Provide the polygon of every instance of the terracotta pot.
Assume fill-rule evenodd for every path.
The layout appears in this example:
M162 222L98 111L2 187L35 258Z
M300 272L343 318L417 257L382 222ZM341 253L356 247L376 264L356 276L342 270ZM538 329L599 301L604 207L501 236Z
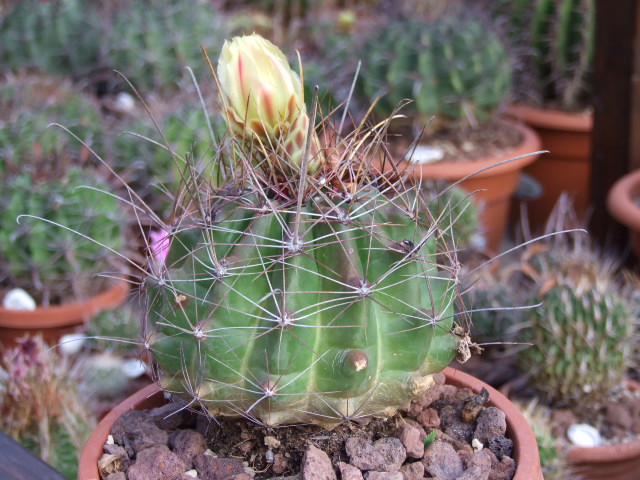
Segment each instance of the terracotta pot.
M637 170L622 177L614 184L609 192L607 200L607 208L611 215L618 221L623 224L629 229L632 249L636 256L640 259L640 170Z
M571 113L555 110L547 110L519 105L510 107L509 113L536 130L541 140L542 148L550 152L540 156L538 161L526 167L523 171L533 177L542 185L544 192L540 198L527 202L528 217L532 231L540 231L544 226L560 194L565 191L571 194L576 212L581 216L587 213L590 201L591 143L591 134L593 123L593 116L588 113Z
M540 140L533 130L521 124L504 121L508 126L517 130L522 136L522 142L512 149L497 156L457 162L437 162L418 165L403 161L396 166L400 173L405 174L416 180L425 179L445 180L451 182L455 182L472 175L458 184L468 192L476 192L473 196L475 202L481 206L479 217L487 242L487 249L494 251L499 251L506 227L512 195L518 187L520 172L527 165L531 165L539 155L531 155L494 167L497 163L532 153L540 150ZM386 172L395 167L389 164L383 166Z
M488 389L490 396L490 405L498 407L506 413L507 429L507 435L514 441L514 458L517 463L517 470L513 480L543 480L536 438L531 428L524 417L512 403L502 394L483 382L463 372L447 367L443 372L447 378L447 383L459 387L469 387L475 392L479 392L483 388ZM135 393L113 409L97 426L88 440L80 456L78 480L99 480L97 464L103 453L103 447L114 423L123 413L135 409L147 409L162 406L165 402L163 394L157 385L152 384Z
M41 334L46 342L50 345L56 345L64 334L79 331L85 322L101 311L114 308L123 303L129 290L128 282L118 280L103 292L85 301L47 307L40 307L32 311L22 311L10 310L0 307L0 345L7 347L14 343L16 339L28 334Z

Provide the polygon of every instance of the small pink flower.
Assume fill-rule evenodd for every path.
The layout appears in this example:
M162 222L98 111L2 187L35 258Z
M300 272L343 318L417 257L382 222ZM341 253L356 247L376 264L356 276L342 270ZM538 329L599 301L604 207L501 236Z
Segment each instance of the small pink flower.
M170 244L170 240L169 235L167 231L163 229L159 231L152 230L149 232L150 242L150 248L152 256L159 264L164 264L169 251Z

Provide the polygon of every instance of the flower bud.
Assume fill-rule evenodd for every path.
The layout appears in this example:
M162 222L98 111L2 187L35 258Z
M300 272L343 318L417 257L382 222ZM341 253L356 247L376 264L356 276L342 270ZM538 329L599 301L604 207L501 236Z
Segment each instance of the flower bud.
M217 73L230 128L244 135L249 134L250 139L258 138L262 146L270 148L280 162L267 162L280 173L287 174L300 167L305 146L309 121L304 102L303 91L299 76L291 69L285 56L279 48L257 34L247 36L237 37L225 42L218 62ZM315 172L322 162L322 154L317 136L314 132L311 145L308 172Z

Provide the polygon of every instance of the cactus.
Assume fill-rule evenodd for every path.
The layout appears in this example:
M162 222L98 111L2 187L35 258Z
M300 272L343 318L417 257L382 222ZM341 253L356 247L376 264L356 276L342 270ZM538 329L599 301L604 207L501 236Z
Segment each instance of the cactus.
M434 221L420 192L398 183L369 178L367 164L376 147L355 135L338 146L314 147L316 132L309 140L298 124L308 121L299 80L275 46L254 35L225 43L218 66L222 95L233 134L232 151L220 149L216 161L234 160L235 172L227 170L222 186L202 176L184 184L173 221L165 226L168 256L153 258L143 284L147 298L145 344L163 373L159 382L169 392L186 395L215 415L242 415L269 425L302 421L331 426L348 418L390 415L432 385L431 374L441 370L454 357L460 341L453 331L453 311L457 298L458 271L453 252L443 248L439 223Z
M206 1L201 0L186 3L167 0L142 0L130 2L127 7L117 10L115 15L109 57L112 67L121 72L140 90L147 91L156 88L163 89L174 88L185 74L184 67L191 67L198 78L209 71L208 65L202 61L201 43L206 49L218 50L224 37L224 26L221 19Z
M543 306L529 311L524 324L521 340L532 345L521 352L519 360L524 370L531 373L531 382L557 404L591 407L600 405L610 391L622 381L630 364L634 341L633 320L629 306L614 275L614 262L603 258L584 243L577 241L556 243L550 248L538 248L525 263L525 271L534 282L529 288L537 292L534 301L543 301Z
M76 298L86 297L102 284L94 278L98 274L115 268L109 254L101 245L107 245L120 252L123 246L121 227L124 223L116 199L98 190L108 190L107 186L94 176L75 167L57 177L55 172L49 172L52 178L42 177L42 172L29 173L25 172L4 177L2 187L0 209L0 264L5 271L2 280L3 286L24 288L43 305L61 303L72 295ZM48 222L65 226L93 239L98 245L64 228L54 228ZM29 215L45 219L44 221L23 217L18 224L16 220L19 215Z
M0 17L0 63L3 69L16 71L20 68L32 68L52 74L77 77L88 75L102 66L101 46L104 38L104 30L98 11L91 3L80 0L61 0L46 2L39 0L24 0L17 2Z
M444 127L473 126L489 120L509 93L511 77L511 70L504 46L498 36L481 22L455 17L441 18L438 22L427 24L409 21L396 21L376 32L364 46L361 54L363 61L362 90L369 102L381 96L376 106L377 113L387 118L405 98L415 101L401 111L423 124L435 115L435 125Z
M88 151L77 141L59 129L47 128L49 124L56 122L64 125L87 144L95 148L101 144L103 125L99 109L91 99L75 91L71 82L44 76L21 75L7 77L0 85L0 173L13 169L24 169L27 162L34 170L41 169L50 164L65 164L79 161L81 157L88 157Z
M520 59L521 68L518 77L518 88L525 91L515 93L521 95L525 100L556 104L564 110L572 111L584 108L589 103L591 91L591 81L595 43L595 0L538 0L533 7L528 1L508 1L490 2L494 15L507 24L507 32L515 53Z

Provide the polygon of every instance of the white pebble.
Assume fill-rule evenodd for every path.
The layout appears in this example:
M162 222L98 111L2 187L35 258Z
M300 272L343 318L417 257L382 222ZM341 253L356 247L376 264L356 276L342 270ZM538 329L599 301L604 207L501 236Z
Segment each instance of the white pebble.
M275 458L272 450L267 450L265 454L265 458L267 463L274 463Z
M107 439L106 444L110 445L114 445L115 444L114 437L112 435L108 435Z
M120 92L116 98L116 104L118 108L122 110L129 111L133 110L135 106L135 101L132 95L125 92Z
M143 375L146 371L146 367L140 360L136 359L129 359L122 362L121 369L124 374L127 378L133 379L138 378Z
M188 471L187 472L186 470L185 475L190 476L194 478L197 478L197 471L194 469Z
M86 340L86 335L81 333L72 333L61 336L59 344L59 348L62 353L66 355L73 355L78 353L82 348Z
M37 305L34 299L24 290L20 288L16 288L8 291L3 300L3 307L10 310L29 311L36 310Z
M570 441L575 445L581 447L594 447L600 445L602 441L600 434L597 429L590 425L586 424L575 424L570 426L567 432L567 435Z
M483 449L484 447L484 445L476 438L475 437L472 441L472 446L474 450L475 451L479 451Z
M423 145L419 145L414 149L410 148L405 159L413 163L417 164L421 164L432 163L443 159L445 153L442 149L431 146Z

